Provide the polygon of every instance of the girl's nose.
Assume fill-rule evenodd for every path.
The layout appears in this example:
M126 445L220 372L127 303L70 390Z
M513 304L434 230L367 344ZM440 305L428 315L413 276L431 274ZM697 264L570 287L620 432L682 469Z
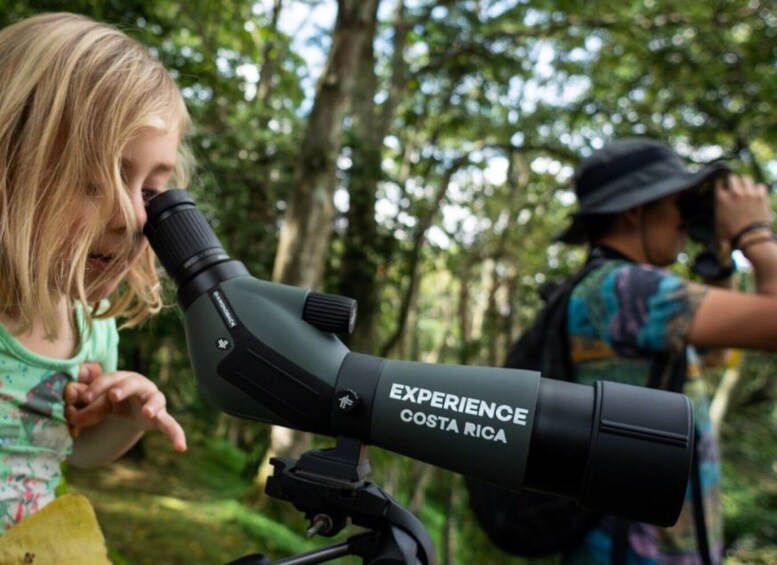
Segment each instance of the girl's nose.
M109 229L116 231L123 231L127 229L141 230L145 224L147 219L145 207L145 201L141 188L131 188L129 193L132 215L134 219L135 226L127 226L127 222L119 207L117 205L109 224Z

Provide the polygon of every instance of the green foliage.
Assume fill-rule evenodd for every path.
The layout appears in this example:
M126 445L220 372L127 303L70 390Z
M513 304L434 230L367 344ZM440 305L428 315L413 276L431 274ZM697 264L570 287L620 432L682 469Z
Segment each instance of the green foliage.
M730 551L741 559L758 559L757 549L765 547L774 554L777 535L777 483L774 479L774 466L777 459L777 414L772 407L773 401L764 401L737 410L724 429L725 448L723 494L723 505L725 520L725 537Z

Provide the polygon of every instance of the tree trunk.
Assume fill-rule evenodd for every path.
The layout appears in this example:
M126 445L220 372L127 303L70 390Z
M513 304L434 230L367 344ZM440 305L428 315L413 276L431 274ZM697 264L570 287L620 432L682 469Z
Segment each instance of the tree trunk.
M496 367L500 360L498 357L498 336L499 322L498 292L500 289L500 280L498 272L498 260L489 261L487 266L485 286L484 290L487 296L482 333L485 343L487 351L487 365Z
M426 493L427 487L435 473L435 467L422 462L414 461L411 469L410 480L410 484L414 485L413 490L410 494L410 501L408 505L408 510L415 515L419 514L426 499Z
M280 239L274 265L273 280L286 284L311 288L319 287L329 246L334 214L333 198L336 181L336 162L341 146L343 120L358 68L358 57L364 42L372 42L379 0L340 0L331 46L326 66L318 84L316 95L299 156L295 168L293 191L280 233ZM257 504L263 504L263 486L272 471L269 461L273 456L297 457L308 448L311 442L311 435L275 426L271 431L267 450L258 470L255 482L261 497Z
M397 498L400 481L402 475L401 460L399 457L394 457L390 459L390 463L387 469L384 466L383 471L384 478L382 481L382 487L390 496Z
M376 106L377 80L375 69L376 62L373 41L364 41L359 59L359 69L355 89L360 95L354 98L352 103L354 123L351 145L352 166L349 183L349 209L347 214L348 226L345 234L340 293L356 300L359 305L355 332L346 338L347 345L357 352L374 353L376 346L376 320L379 287L376 275L381 265L388 262L388 250L379 235L375 215L378 183L383 175L381 163L384 138L387 134L394 115L397 100L405 88L405 72L404 47L406 42L408 27L404 17L404 3L400 0L395 13L394 38L391 83L388 97L380 109ZM374 28L369 35L374 35Z
M449 343L452 338L452 333L454 322L450 299L447 296L442 302L440 316L444 322L443 328L437 337L434 347L423 358L423 362L435 364L439 363L441 359L445 359L449 348Z
M378 0L340 0L331 48L323 75L319 81L313 106L295 169L293 190L280 233L280 239L272 277L276 282L312 288L319 287L329 246L334 214L333 198L336 182L336 162L341 148L343 119L358 68L358 57L364 42L373 40L367 34L375 28L371 20L375 18Z
M458 304L457 311L457 316L460 332L460 339L458 359L458 363L465 366L469 361L472 330L469 287L467 283L471 276L472 265L468 258L464 263L460 275Z
M496 240L485 287L488 299L486 307L483 332L487 347L487 365L497 366L503 363L511 341L511 323L510 314L506 317L500 313L502 307L512 305L509 273L500 278L498 266L505 262L507 254L507 242L514 229L516 210L520 210L525 205L522 195L529 182L529 166L518 151L510 151L508 155L508 169L506 177L507 203L510 203L502 231L495 235Z
M267 276L264 258L269 257L276 245L275 238L270 236L264 226L273 226L277 224L278 216L276 205L278 188L277 183L272 181L273 174L257 176L251 171L246 175L245 186L249 187L248 198L248 208L246 212L246 224L239 233L246 260L255 260L261 258L260 262L263 266L264 276ZM266 130L273 114L272 102L274 93L274 80L279 63L282 59L282 45L278 38L278 23L283 7L283 0L274 0L269 28L263 31L268 37L267 41L260 39L258 30L253 33L256 43L263 41L261 63L261 69L255 102L260 109L257 129ZM258 149L267 163L273 160L264 141Z
M442 563L446 565L456 565L457 535L458 522L457 517L459 512L458 508L460 504L461 494L463 487L459 476L449 472L449 480L448 505L443 535L443 554Z
M728 350L727 355L734 357L726 362L726 368L721 381L716 390L710 406L710 417L713 430L716 436L718 435L734 390L739 382L741 375L742 360L743 352L740 350Z
M259 126L262 129L266 127L272 112L271 102L273 91L273 80L280 58L279 48L276 35L278 30L278 23L283 6L283 0L273 0L273 4L271 22L265 33L269 33L273 40L264 40L262 47L262 54L261 71L257 88L256 101L263 110Z
M376 274L379 262L378 230L375 215L377 184L381 176L382 147L384 134L378 130L377 110L375 100L377 81L375 65L374 41L365 41L359 54L358 64L359 68L355 82L355 90L361 94L352 99L353 126L350 143L352 164L349 174L349 202L339 294L355 299L358 305L358 312L354 334L345 338L348 346L362 353L373 353L375 330L374 316L376 307ZM377 20L373 19L370 35L374 36Z
M379 356L387 357L399 343L405 330L413 299L419 282L421 255L427 233L440 209L443 200L447 192L453 174L469 160L469 155L464 155L455 160L444 172L425 215L419 218L412 245L408 254L406 262L406 271L409 275L408 283L403 296L398 317L397 326L393 333L382 347Z

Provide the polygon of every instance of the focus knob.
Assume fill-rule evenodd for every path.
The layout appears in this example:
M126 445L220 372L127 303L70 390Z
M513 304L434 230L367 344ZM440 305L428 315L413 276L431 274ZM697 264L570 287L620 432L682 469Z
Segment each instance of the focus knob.
M335 333L352 333L356 322L357 302L353 299L337 295L321 293L310 291L307 296L303 310L302 319L321 331Z

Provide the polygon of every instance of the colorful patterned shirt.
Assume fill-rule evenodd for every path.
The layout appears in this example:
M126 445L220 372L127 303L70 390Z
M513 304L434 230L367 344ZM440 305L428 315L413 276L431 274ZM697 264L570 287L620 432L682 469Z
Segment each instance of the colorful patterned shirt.
M63 391L66 383L76 379L81 364L86 361L100 362L105 372L117 370L118 334L114 320L93 320L90 331L86 332L82 310L76 307L76 317L81 330L82 346L77 354L69 359L53 359L36 354L26 348L0 324L0 533L53 500L55 489L61 478L61 464L72 451L72 441L64 415Z
M699 444L701 479L706 526L713 562L720 563L722 556L722 524L719 491L720 469L717 441L713 433L709 413L709 399L702 375L700 359L693 347L687 345L686 336L689 325L706 291L704 286L688 282L664 270L645 265L637 265L624 260L610 260L582 279L572 293L568 311L568 326L571 354L578 382L588 384L603 378L628 384L644 386L647 382L655 355L660 352L686 354L688 362L688 372L683 391L692 400ZM627 561L628 565L693 565L702 563L697 546L690 484L681 514L675 526L664 528L642 523L631 523L628 528L629 547ZM616 520L606 516L563 561L566 565L609 564Z

